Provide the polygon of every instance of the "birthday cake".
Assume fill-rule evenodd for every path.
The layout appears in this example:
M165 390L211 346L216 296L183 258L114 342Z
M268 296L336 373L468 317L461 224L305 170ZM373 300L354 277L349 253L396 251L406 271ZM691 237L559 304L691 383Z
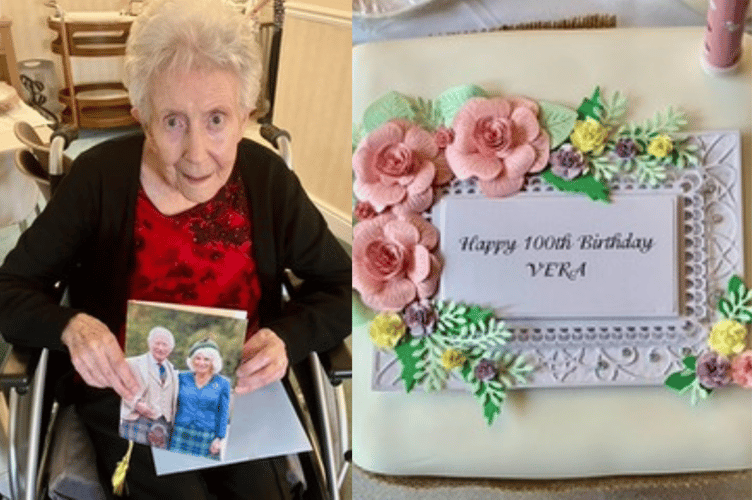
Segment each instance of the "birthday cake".
M354 190L353 288L370 315L355 328L354 447L358 466L381 473L508 477L558 477L746 468L752 463L750 396L752 352L746 349L746 325L752 321L752 293L744 283L743 169L751 157L742 139L750 131L749 62L745 51L738 74L721 78L705 75L698 63L702 32L694 29L587 32L491 34L382 43L357 47L353 57L353 150ZM546 454L529 454L531 446L547 448Z

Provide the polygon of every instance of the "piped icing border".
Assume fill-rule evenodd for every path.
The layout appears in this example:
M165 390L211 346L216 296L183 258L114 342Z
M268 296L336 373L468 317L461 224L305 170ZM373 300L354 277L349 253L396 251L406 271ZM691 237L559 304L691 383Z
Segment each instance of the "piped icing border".
M391 91L367 107L362 123L353 125L354 212L353 285L367 307L380 312L370 324L370 337L379 348L393 350L401 365L401 378L408 392L419 386L428 391L444 390L450 372L460 376L480 402L489 426L500 413L507 387L524 384L535 367L535 361L504 348L511 335L502 320L480 306L433 301L443 266L438 255L438 231L423 217L436 200L436 193L454 179L473 179L486 197L514 196L534 176L558 190L585 194L592 199L609 202L609 182L616 178L629 178L638 183L656 186L665 181L668 171L699 165L699 146L683 133L687 123L684 113L669 107L643 122L622 122L628 103L620 92L604 97L598 87L575 109L553 103L518 97L490 97L477 85L451 88L434 100L415 98Z

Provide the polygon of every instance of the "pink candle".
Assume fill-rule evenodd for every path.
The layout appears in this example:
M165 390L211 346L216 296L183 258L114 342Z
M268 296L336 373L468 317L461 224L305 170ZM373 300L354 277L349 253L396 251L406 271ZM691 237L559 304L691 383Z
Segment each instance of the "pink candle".
M744 28L745 18L749 0L709 0L706 32L704 40L704 61L706 68L710 71L721 72L734 69L738 63L741 55L741 45Z

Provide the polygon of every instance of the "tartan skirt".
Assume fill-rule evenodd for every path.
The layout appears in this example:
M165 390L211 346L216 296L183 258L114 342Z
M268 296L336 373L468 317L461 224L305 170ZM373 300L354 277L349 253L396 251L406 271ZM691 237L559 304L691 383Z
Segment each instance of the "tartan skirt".
M121 419L119 429L119 435L125 439L149 446L156 446L160 448L167 448L167 442L169 441L171 425L162 417L155 421L142 416L137 419L132 421ZM150 432L160 426L163 432L163 444L157 444L149 440Z
M212 442L216 437L214 432L202 430L197 428L193 425L187 427L175 425L172 431L169 450L219 460L219 455L212 455L209 450Z
M121 419L119 432L120 436L128 440L131 440L137 443L148 445L148 434L153 421L142 416L137 419L132 421Z

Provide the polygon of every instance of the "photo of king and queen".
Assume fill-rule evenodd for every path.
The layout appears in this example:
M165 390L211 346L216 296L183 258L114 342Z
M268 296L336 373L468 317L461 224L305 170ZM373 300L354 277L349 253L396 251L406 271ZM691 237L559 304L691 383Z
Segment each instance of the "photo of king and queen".
M131 401L122 400L120 416L120 436L137 443L219 460L223 454L231 421L232 397L236 370L240 361L247 324L245 319L196 312L147 303L129 302L125 351L126 359L141 388Z

